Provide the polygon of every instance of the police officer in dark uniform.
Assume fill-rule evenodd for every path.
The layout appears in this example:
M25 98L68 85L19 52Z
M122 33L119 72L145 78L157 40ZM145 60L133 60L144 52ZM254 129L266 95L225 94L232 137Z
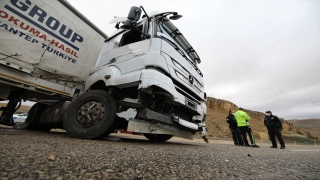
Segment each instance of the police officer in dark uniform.
M285 149L285 144L282 138L281 134L282 128L282 124L278 117L271 114L273 113L269 110L265 112L266 114L264 121L264 125L267 127L269 136L272 143L272 146L269 148L277 148L277 143L275 138L276 136L278 140L281 145L280 149Z
M234 143L236 146L240 146L244 145L240 132L237 125L237 122L233 114L232 113L231 109L229 110L229 114L226 118L226 122L229 124L229 128L232 134L233 139Z

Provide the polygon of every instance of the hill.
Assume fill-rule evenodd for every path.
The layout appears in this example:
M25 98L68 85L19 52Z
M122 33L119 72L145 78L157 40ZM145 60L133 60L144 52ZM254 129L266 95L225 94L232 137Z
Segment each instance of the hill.
M227 138L231 138L231 134L225 119L228 114L229 109L232 108L234 111L238 109L238 106L233 103L229 101L208 97L206 104L208 108L207 111L207 116L206 123L209 137ZM285 142L296 143L300 142L307 143L312 143L316 141L320 142L320 138L313 134L303 129L296 126L291 121L287 121L283 119L280 119L283 125L283 132L282 132ZM268 138L267 130L263 123L265 114L261 112L246 110L251 119L250 120L250 126L253 131L255 139L263 141L269 141ZM320 128L315 128L319 131L320 131Z
M296 126L308 132L313 136L318 137L320 137L320 119L301 119L297 120L287 120L292 123Z

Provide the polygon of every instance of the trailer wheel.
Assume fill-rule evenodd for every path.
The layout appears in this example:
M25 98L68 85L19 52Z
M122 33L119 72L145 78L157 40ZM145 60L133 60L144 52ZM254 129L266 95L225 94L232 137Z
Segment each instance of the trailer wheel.
M152 141L161 142L167 141L168 140L172 138L173 136L174 135L160 134L154 134L144 133L143 135L148 139Z
M75 138L90 139L98 139L106 136L113 132L115 123L116 111L116 105L115 101L106 91L100 90L92 90L81 95L70 104L65 113L63 123L64 127L68 134Z
M43 111L46 107L46 105L39 103L35 103L37 104L34 104L30 110L29 109L28 115L25 121L22 125L19 126L20 129L36 130L43 131L50 131L51 129L51 127L43 125L39 123L40 118Z

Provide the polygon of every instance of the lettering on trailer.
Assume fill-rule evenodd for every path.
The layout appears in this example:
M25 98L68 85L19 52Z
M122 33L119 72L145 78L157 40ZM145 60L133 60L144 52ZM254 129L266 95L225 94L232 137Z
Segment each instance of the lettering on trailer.
M24 2L17 0L10 0L10 6L6 5L3 7L19 17L10 16L5 10L0 10L0 18L6 19L8 22L6 23L10 23L14 26L11 27L7 24L1 24L0 20L0 27L14 34L16 34L20 37L32 43L38 43L41 39L49 42L48 44L42 43L41 47L47 51L51 52L59 57L75 63L78 61L69 55L71 55L78 59L78 54L77 54L80 49L74 44L79 43L83 43L84 40L82 36L72 30L52 16L48 16L48 13L36 5L32 5L31 0L24 0ZM50 39L49 35L53 36L56 39ZM31 38L32 34L38 38ZM54 46L59 49L60 50L55 50ZM18 29L13 27L18 25ZM54 33L53 31L60 33L58 34ZM29 33L31 36L27 35ZM32 20L32 18L36 20Z
M13 24L20 27L22 30L29 31L29 33L31 33L36 36L43 39L45 41L49 41L51 45L52 44L64 51L65 51L76 57L77 57L77 52L73 50L70 48L66 47L62 44L59 44L59 42L55 40L53 40L47 39L47 35L45 33L41 33L38 29L31 26L27 24L12 16L9 17L8 13L4 12L5 11L0 10L0 17L6 19ZM16 30L12 30L12 28L10 28L11 29L10 31L15 33L13 34L16 34ZM4 28L4 24L2 27ZM24 32L19 31L22 33ZM6 27L5 29L7 29Z
M48 16L48 13L36 5L35 5L31 8L30 8L32 4L30 0L25 0L25 3L22 2L18 0L10 0L11 4L18 9L24 13L29 12L27 16L24 15L15 9L8 5L5 5L5 8L11 12L22 18L35 26L56 38L73 48L77 50L79 50L79 48L73 44L71 44L77 42L75 41L82 43L83 41L83 37L69 28L67 32L64 32L67 28L65 24L60 23L57 19L51 16ZM59 27L59 34L65 38L60 37L51 31L56 31ZM37 18L37 20L40 24L37 23L30 18L28 16ZM73 43L71 43L65 40L66 39L67 39L71 41ZM43 26L41 24L46 25L46 27Z
M30 37L32 36L27 35L23 32L19 31L19 30L9 26L6 24L2 24L0 20L0 28L2 28L14 34L15 34L20 37L25 39L25 40L30 42L31 43L36 43L40 42L35 38ZM51 52L55 55L59 57L67 60L70 61L75 64L77 60L67 55L60 51L53 49L55 48L50 47L47 45L43 43L42 42L41 48L47 50L45 51ZM65 50L63 45L59 45L61 46L57 47L63 50L68 53L74 53L73 55L77 58L76 53L72 52L74 51L69 49L71 48L66 48ZM46 37L45 35L41 35L40 38L44 38ZM2 18L1 13L3 13L4 12L0 10L0 18L1 16Z

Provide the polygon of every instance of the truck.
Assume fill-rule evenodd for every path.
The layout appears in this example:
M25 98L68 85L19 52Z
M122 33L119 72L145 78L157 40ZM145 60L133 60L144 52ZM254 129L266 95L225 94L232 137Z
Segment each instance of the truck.
M161 142L168 140L174 136L190 139L197 133L207 142L206 133L206 95L204 88L203 75L198 66L201 61L197 53L180 31L172 22L183 17L177 12L164 12L154 11L147 14L142 6L138 7L132 6L127 17L115 17L109 22L115 24L116 31L109 37L65 0L5 0L0 2L0 100L8 100L6 107L1 107L2 113L0 119L0 123L8 126L13 125L10 120L15 111L19 108L21 102L26 100L36 102L29 111L26 120L19 128L44 131L49 131L53 128L62 128L72 137L86 139L99 139L107 136L116 130L122 129L131 132L144 135L148 140Z

